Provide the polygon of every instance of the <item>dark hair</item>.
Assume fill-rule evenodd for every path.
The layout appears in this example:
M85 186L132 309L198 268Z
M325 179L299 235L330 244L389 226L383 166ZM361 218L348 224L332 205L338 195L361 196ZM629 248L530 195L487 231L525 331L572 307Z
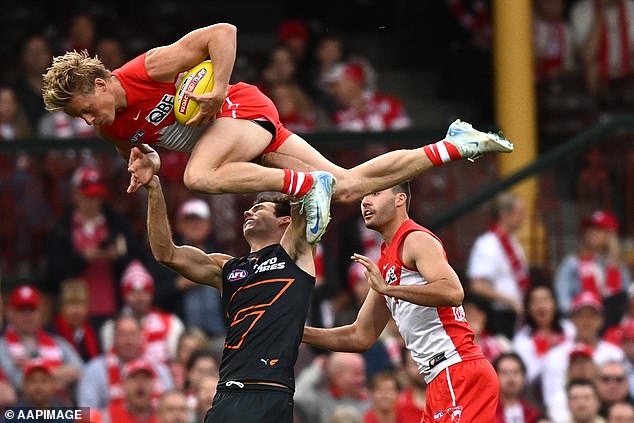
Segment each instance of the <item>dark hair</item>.
M596 386L592 380L583 378L575 378L568 382L566 386L566 393L569 395L570 392L573 387L578 386L588 386L592 389L594 393L597 398L599 397L598 391Z
M208 358L214 361L215 364L218 365L218 361L216 357L212 351L204 349L197 349L192 352L186 364L186 371L189 372L200 358Z
M411 193L410 182L406 181L402 183L391 188L392 192L397 193L404 193L406 196L406 211L409 211L409 209L411 201Z
M531 333L535 331L537 325L534 319L528 311L528 307L531 295L537 288L544 288L548 290L553 299L555 306L555 311L551 325L551 329L559 333L563 333L563 328L561 324L562 315L557 302L557 298L554 289L550 284L542 283L535 283L529 287L524 297L524 302L525 318L526 324L531 328Z
M266 202L270 202L275 204L275 216L278 217L291 216L291 197L287 195L279 193L274 193L266 192L259 194L253 204L254 205Z
M501 354L497 357L493 363L493 366L497 374L498 370L499 372L499 367L502 361L508 359L515 360L519 365L523 375L526 376L527 372L526 366L521 357L517 353L513 352L506 352Z

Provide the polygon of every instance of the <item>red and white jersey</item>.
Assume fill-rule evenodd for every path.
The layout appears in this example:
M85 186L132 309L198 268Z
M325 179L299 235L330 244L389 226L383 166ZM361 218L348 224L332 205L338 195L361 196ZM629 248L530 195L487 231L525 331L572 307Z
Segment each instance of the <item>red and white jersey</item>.
M463 361L484 358L481 351L474 343L474 335L467 322L462 306L454 307L430 307L417 305L397 298L386 297L387 306L391 312L408 349L428 383L443 370L450 365ZM439 239L435 235L409 218L398 229L390 245L383 244L381 248L381 256L377 263L386 282L392 285L423 285L428 283L415 268L409 267L402 262L399 251L407 235L415 231L425 232Z
M367 93L364 95L365 101L362 110L352 107L346 108L335 113L333 117L333 122L338 130L351 131L374 131L397 130L406 128L411 125L411 121L406 113L400 100L392 96L379 94Z
M126 93L127 107L117 112L113 124L109 126L102 126L101 129L108 135L121 140L127 140L134 144L155 144L171 150L191 152L205 126L187 127L177 122L173 111L174 99L176 92L176 80L169 83L156 81L149 76L145 64L145 53L112 72L122 85Z

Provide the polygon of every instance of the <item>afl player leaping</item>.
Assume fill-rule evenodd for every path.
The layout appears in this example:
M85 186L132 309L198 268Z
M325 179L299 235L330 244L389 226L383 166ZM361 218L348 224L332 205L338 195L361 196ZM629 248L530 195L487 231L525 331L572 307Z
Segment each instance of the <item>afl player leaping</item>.
M95 57L90 57L87 52L70 52L56 58L44 76L43 95L47 111L62 110L71 116L79 117L95 127L100 136L115 146L123 158L128 160L131 173L129 193L149 182L160 166L159 156L148 144L154 144L169 149L192 153L184 173L184 183L191 190L202 193L251 192L277 191L296 196L304 202L307 215L307 237L310 243L318 242L329 220L331 194L336 180L337 188L334 199L338 201L353 201L368 193L384 189L411 178L426 169L453 160L476 157L487 152L511 152L514 145L496 135L479 132L466 123L457 121L450 127L445 140L418 149L393 151L348 170L331 163L299 136L290 132L281 124L274 104L255 87L244 83L228 85L236 54L236 27L224 22L192 31L172 44L152 49L111 72ZM173 105L178 75L208 58L212 60L214 71L214 86L210 93L189 96L200 103L200 111L184 127L175 120ZM250 161L262 156L263 164L280 169L264 167ZM297 172L290 169L324 171L329 173L311 173ZM133 146L141 147L131 154Z

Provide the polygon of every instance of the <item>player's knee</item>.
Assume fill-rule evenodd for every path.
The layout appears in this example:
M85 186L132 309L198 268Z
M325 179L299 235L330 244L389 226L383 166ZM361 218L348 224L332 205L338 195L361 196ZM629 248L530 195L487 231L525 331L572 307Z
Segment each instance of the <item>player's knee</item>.
M216 178L213 177L213 173L211 172L205 175L192 169L187 168L184 173L183 181L185 186L191 191L196 193L215 194L223 193L220 184L216 183Z

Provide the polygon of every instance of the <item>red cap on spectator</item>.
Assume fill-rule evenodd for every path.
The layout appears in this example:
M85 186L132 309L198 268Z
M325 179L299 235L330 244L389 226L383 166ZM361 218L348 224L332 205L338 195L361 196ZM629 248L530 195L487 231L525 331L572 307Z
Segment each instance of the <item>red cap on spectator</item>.
M619 223L618 219L615 215L608 211L604 210L597 210L589 217L584 220L583 225L585 227L593 227L606 230L617 233L619 229Z
M124 296L131 291L144 290L154 294L154 281L152 276L146 269L140 261L134 260L129 264L124 273L121 280L123 294Z
M123 373L124 377L130 376L139 372L145 372L149 374L153 377L155 376L155 372L151 364L147 361L143 359L136 359L127 364L124 369Z
M292 19L284 22L279 26L278 33L278 37L281 42L286 42L294 38L298 38L304 41L308 40L309 35L309 31L305 24L301 21L296 19Z
M48 374L48 375L52 375L52 366L41 358L31 359L25 366L24 371L24 378L28 377L32 373L37 370L41 370Z
M628 318L621 325L622 340L634 340L634 319Z
M72 181L74 186L84 195L90 197L99 197L104 198L107 194L107 186L103 181L101 173L97 169L90 167L81 167L75 171Z
M574 312L584 307L589 307L593 308L599 312L603 312L603 305L601 299L593 293L589 291L583 291L574 298L571 307L571 311Z
M41 303L41 295L37 289L31 286L27 285L22 285L15 288L11 293L9 297L9 304L16 308L37 308Z
M592 359L593 354L592 348L586 344L582 343L577 343L573 345L573 346L569 354L569 359L571 360L577 357L586 357Z

